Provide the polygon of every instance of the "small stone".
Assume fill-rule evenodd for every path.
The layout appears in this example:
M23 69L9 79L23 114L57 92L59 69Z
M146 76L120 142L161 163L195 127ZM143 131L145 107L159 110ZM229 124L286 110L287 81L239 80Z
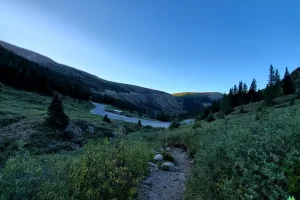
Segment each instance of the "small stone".
M155 163L151 162L148 162L149 167L152 167L157 168L158 167Z
M163 156L160 154L156 154L158 155L155 155L153 159L156 161L162 161L163 160Z
M175 165L173 163L169 162L166 162L162 164L161 167L163 170L168 171L176 171L179 169L176 169Z
M171 150L170 146L169 148L168 146L166 149L167 152L170 152Z

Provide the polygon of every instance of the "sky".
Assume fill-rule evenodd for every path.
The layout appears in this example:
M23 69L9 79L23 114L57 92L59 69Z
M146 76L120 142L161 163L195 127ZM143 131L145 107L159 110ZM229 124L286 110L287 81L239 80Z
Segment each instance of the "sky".
M29 49L51 58L57 62L71 66L90 73L107 80L141 86L164 91L169 93L190 91L195 92L228 92L229 88L241 80L250 86L252 79L256 79L259 88L264 88L268 78L268 70L271 63L283 76L286 65L291 71L300 66L300 21L300 0L171 0L23 0L0 0L0 39L18 46Z

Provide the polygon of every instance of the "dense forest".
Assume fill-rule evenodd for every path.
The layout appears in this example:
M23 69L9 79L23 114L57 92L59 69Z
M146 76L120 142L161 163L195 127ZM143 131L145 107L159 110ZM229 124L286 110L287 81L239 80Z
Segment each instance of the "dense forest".
M0 45L0 82L6 84L16 88L31 91L35 91L40 93L44 95L52 95L52 91L56 91L63 95L78 99L84 100L88 100L90 99L96 102L110 104L119 108L123 109L139 111L143 108L139 108L130 102L123 99L117 99L112 97L108 95L104 95L93 92L86 86L82 82L79 77L76 79L72 77L68 77L58 72L51 70L47 67L44 67L23 57L18 55L13 52L8 50Z
M207 119L211 120L211 116L210 114L218 112L219 115L226 115L232 112L234 107L241 106L241 108L240 112L243 112L243 108L242 106L247 104L259 101L264 100L266 105L273 105L276 103L272 100L280 96L292 94L296 92L295 85L291 75L286 67L285 73L283 79L281 79L278 69L274 69L273 65L271 63L269 70L269 78L268 83L265 88L261 90L257 88L257 84L256 79L253 79L251 83L249 89L247 84L240 81L238 85L234 85L233 87L229 89L229 94L224 94L222 100L215 100L211 106L204 108L197 118L198 120L202 120Z

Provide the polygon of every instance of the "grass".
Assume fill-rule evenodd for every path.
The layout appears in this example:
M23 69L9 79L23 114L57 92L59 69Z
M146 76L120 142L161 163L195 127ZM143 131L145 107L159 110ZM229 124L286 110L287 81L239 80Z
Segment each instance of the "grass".
M247 113L238 113L241 108L235 108L235 112L231 114L224 119L219 119L210 123L203 121L193 125L186 125L177 129L161 131L156 133L144 133L142 132L131 134L132 140L145 140L149 142L155 143L159 146L179 145L187 148L188 151L195 160L195 166L187 183L185 195L185 199L265 199L287 199L289 195L293 195L296 199L300 198L300 122L300 103L297 99L294 106L281 106L290 103L281 100L284 98L279 98L276 107L266 107L258 108L262 106L262 102L243 106ZM260 119L255 119L257 114ZM291 98L285 98L290 101Z
M276 105L272 107L265 107L262 101L243 106L244 113L240 113L240 107L235 108L234 112L227 116L218 118L212 122L201 121L194 124L182 125L178 128L170 129L155 129L147 127L140 128L133 124L114 121L110 124L102 122L102 118L88 113L92 106L89 102L80 102L66 97L63 101L67 115L84 130L85 141L89 141L83 148L72 151L62 151L71 149L75 144L60 137L60 133L44 125L43 120L46 114L47 107L51 99L34 93L20 91L4 86L4 91L1 95L0 122L0 146L2 163L8 159L0 172L0 199L135 199L139 182L147 173L147 163L153 156L151 150L173 145L184 147L195 161L195 165L187 182L185 194L185 199L189 200L206 199L286 199L290 196L300 199L300 99L295 100L294 105L290 106L290 102L295 96L282 97L275 99ZM110 142L103 139L104 132L112 132L118 125L126 128L128 135ZM86 128L92 124L97 130L95 134L87 133ZM165 159L172 160L170 154L165 154Z
M63 104L65 112L69 117L71 121L77 124L83 131L83 141L79 143L70 141L62 137L62 131L57 130L50 127L43 122L47 114L47 109L51 101L51 97L47 96L43 96L34 92L24 91L5 86L3 86L3 90L0 94L0 145L5 146L4 141L11 141L17 144L22 143L22 147L33 154L39 154L73 150L83 145L89 139L97 140L106 137L111 137L113 132L117 127L122 126L126 128L128 133L140 130L133 124L113 121L111 124L103 122L101 116L91 114L90 111L94 106L90 102L77 100L67 97L63 97ZM4 163L10 156L15 154L15 150L13 151L9 148L2 148L2 153L0 161L0 166L4 164ZM88 132L88 126L93 126L96 132L92 134Z

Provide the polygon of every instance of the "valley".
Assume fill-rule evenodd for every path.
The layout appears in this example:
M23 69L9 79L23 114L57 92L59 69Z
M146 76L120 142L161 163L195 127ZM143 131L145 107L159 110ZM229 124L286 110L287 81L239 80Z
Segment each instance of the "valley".
M179 199L277 199L300 198L299 162L300 148L300 102L299 67L289 74L287 67L283 79L275 75L279 71L271 65L268 85L262 89L258 89L254 78L249 87L241 81L225 94L210 92L187 92L171 94L139 87L109 82L95 77L90 81L92 75L67 67L60 68L56 63L57 69L49 69L53 61L33 52L13 46L9 46L15 53L1 47L0 56L0 169L0 199L116 199L120 200L135 199L164 200ZM66 73L70 75L71 79L65 79ZM110 109L116 113L106 111Z

